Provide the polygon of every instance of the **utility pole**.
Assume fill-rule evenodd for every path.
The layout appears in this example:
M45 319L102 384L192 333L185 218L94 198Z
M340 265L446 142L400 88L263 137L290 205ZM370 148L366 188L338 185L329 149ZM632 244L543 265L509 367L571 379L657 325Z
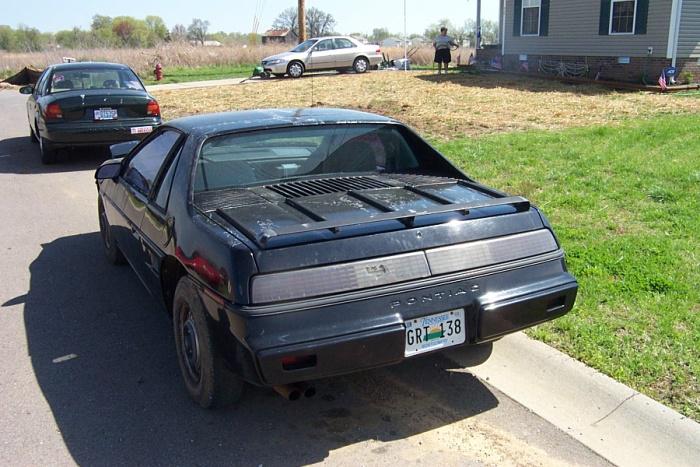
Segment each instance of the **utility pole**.
M477 0L477 4L476 25L476 46L477 54L478 56L478 51L481 47L481 0Z
M305 0L298 0L298 28L299 32L298 37L300 43L306 40L306 24L305 17L306 19L305 12Z

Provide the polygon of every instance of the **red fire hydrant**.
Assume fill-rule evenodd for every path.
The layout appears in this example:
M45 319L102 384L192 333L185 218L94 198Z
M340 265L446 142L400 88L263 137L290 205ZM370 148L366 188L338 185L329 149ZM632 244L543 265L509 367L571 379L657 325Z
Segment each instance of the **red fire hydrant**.
M162 66L159 62L155 66L154 73L156 81L158 81L162 80L163 77Z

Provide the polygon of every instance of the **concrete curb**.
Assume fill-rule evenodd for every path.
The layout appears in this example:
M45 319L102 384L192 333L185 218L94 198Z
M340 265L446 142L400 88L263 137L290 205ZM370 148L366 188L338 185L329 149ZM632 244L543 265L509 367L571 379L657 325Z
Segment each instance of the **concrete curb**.
M230 85L239 84L251 78L231 78L229 79L223 79L203 81L196 81L180 83L175 83L151 85L146 86L148 92L153 92L165 90L190 89L197 88L213 87Z
M470 372L570 435L610 462L619 465L697 466L700 461L700 424L560 352L521 333L517 333L494 343L492 355L485 363L467 368ZM469 366L469 357L462 352L452 351L445 355L462 366Z

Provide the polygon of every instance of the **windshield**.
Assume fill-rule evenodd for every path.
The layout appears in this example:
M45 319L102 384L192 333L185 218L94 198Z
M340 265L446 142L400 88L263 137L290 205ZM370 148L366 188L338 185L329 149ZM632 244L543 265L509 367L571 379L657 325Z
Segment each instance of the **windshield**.
M352 124L287 128L221 136L208 139L203 145L197 162L194 191L198 192L273 183L310 176L333 176L363 173L410 172L419 167L419 160L399 128L395 125L373 124Z
M306 40L291 50L291 52L305 52L317 42L316 40Z
M54 93L72 90L97 89L111 89L132 90L145 91L137 77L131 70L127 69L95 68L79 68L81 69L59 70L54 72L51 79L49 92Z

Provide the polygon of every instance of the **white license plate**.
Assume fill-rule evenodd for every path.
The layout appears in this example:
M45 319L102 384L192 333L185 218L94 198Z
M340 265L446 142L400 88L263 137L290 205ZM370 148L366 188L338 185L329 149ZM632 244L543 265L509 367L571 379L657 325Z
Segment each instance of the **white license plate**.
M141 126L139 127L131 127L130 131L132 135L133 134L141 134L148 133L152 132L152 126Z
M459 309L409 320L405 322L406 329L405 342L405 356L407 357L434 350L461 344L465 342L466 330L465 315L464 310Z
M118 115L117 109L103 108L94 110L94 120L112 120L117 119Z

